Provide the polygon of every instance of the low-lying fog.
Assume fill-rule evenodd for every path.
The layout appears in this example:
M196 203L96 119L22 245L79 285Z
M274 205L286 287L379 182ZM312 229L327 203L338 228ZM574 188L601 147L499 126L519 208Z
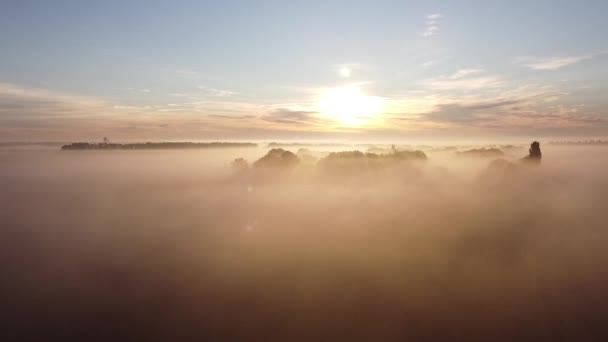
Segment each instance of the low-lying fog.
M298 152L299 147L283 147L299 155L299 164L253 166L271 148L147 151L62 151L52 148L0 148L1 286L5 298L0 319L11 327L2 333L19 340L34 336L46 340L113 340L117 339L225 341L240 340L282 341L349 340L389 341L470 340L592 340L603 334L608 310L608 176L608 147L541 145L543 156L540 165L517 160L528 154L528 146L501 148L502 157L460 154L453 149L425 148L427 160L340 162L331 167L318 161L331 149L313 146ZM240 156L249 162L234 163ZM510 162L491 162L499 157Z

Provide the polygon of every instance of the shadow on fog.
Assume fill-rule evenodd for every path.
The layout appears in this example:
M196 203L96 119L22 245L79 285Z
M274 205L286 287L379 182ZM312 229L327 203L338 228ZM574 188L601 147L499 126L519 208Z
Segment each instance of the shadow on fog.
M0 243L3 294L8 294L1 317L9 326L6 339L87 340L368 340L600 340L605 333L607 264L605 204L608 199L608 184L604 171L608 165L605 147L544 147L542 158L534 145L523 160L507 156L500 161L460 158L452 151L408 152L393 148L384 153L296 151L276 149L259 158L260 151L187 152L150 154L141 152L90 154L56 153L0 154L5 166L0 171L0 205L6 210Z

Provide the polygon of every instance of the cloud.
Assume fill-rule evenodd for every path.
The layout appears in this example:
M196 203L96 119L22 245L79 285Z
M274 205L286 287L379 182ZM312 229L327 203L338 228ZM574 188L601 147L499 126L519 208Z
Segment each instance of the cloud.
M437 106L436 110L425 116L423 119L438 122L444 122L464 124L478 124L488 119L479 116L479 113L476 109L457 103L451 104L442 104Z
M64 116L85 115L106 106L106 103L98 99L50 91L44 89L24 87L12 84L4 83L0 83L0 119L12 118L21 119L29 117L50 116L55 117Z
M285 124L297 124L311 122L315 121L317 112L312 111L292 110L285 108L280 108L273 111L262 119L269 122Z
M477 127L508 129L545 129L569 127L586 127L607 122L603 118L591 115L582 115L577 108L573 108L562 105L554 106L549 105L547 99L556 99L568 94L555 91L538 92L521 93L510 97L499 97L483 100L443 102L437 105L434 110L419 117L420 120L466 127L470 128Z
M227 115L211 114L213 115L209 115L209 117L221 118L228 119L242 120L243 119L254 119L257 117L254 115Z
M115 102L105 99L80 96L42 89L0 83L0 133L0 140L45 139L49 137L63 140L97 138L109 135L116 139L172 139L178 137L185 139L207 134L217 137L256 137L301 134L308 134L312 137L334 134L367 134L380 136L388 132L421 131L454 127L457 133L459 128L490 127L518 132L528 127L571 127L597 127L607 122L593 112L595 107L582 107L578 104L564 104L559 100L567 94L552 87L537 85L510 87L508 81L496 75L487 75L479 68L463 68L438 77L425 80L421 89L392 94L383 98L383 109L364 125L356 126L341 125L334 116L328 115L318 105L316 97L286 99L281 103L246 102L224 97L207 97L200 94L197 98L175 96L164 104L144 102ZM127 132L126 127L137 127L136 132Z
M132 92L147 93L151 93L151 90L146 88L136 88L130 87L126 89Z
M240 94L239 93L233 91L221 89L212 88L208 88L204 86L197 86L198 89L202 90L207 94L205 95L216 97L228 97L236 95Z
M469 77L475 75L477 75L483 71L479 69L460 69L451 75L438 77L425 80L421 83L430 89L437 90L473 90L487 88L497 88L503 85L504 82L501 77L492 75L486 76Z
M439 30L439 28L440 27L432 25L434 26L427 26L426 30L422 33L422 36L425 37L429 37L435 35Z
M469 75L476 74L482 72L482 70L478 69L461 69L459 70L447 78L452 79L460 79L465 77Z
M142 103L124 103L48 90L5 83L0 84L0 140L46 139L69 140L96 139L100 136L111 135L118 139L123 138L132 139L136 138L145 139L177 138L172 134L178 134L183 137L219 132L234 132L254 125L249 121L236 119L256 118L251 113L267 110L267 106L245 102L204 100L200 101L172 102L165 105ZM137 132L127 132L127 127L138 127ZM167 126L176 130L166 130Z
M430 37L436 35L439 30L439 26L438 25L439 21L443 16L442 14L436 13L434 14L430 14L425 17L425 31L421 33L421 36L426 37Z
M583 56L563 57L547 57L543 58L527 56L516 57L514 61L517 64L521 64L531 69L538 70L555 70L575 64L582 61L590 59L594 57L594 55L581 55Z

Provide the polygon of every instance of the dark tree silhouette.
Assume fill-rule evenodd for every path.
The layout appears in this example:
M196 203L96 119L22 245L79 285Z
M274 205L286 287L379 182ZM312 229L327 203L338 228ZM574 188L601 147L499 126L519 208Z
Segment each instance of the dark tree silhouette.
M296 154L290 151L279 148L275 148L277 149L272 149L263 157L254 162L253 166L257 168L293 168L299 163L299 159Z
M540 143L536 141L535 141L531 144L531 148L529 150L529 156L530 158L541 159L542 155L540 148Z
M499 157L504 155L504 152L497 148L480 148L478 149L473 149L460 152L456 152L456 154L460 156L475 157Z
M257 147L257 144L253 143L220 142L199 143L189 142L162 142L154 143L150 142L142 143L128 143L126 144L110 143L108 139L107 142L101 143L93 143L81 142L63 145L61 149L64 150L113 150L117 149L122 150L157 149L179 149L202 148L232 148L253 147Z
M541 150L540 148L540 144L538 141L534 141L531 145L529 150L529 154L528 156L521 159L525 162L540 163L542 156Z

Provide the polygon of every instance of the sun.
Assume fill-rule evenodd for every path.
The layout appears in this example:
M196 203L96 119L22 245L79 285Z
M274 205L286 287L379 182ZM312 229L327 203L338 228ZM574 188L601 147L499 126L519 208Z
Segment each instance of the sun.
M351 125L362 125L369 124L375 121L378 114L382 111L383 105L383 99L379 97L366 95L360 88L352 86L353 87L340 87L323 89L319 97L318 103L320 111L322 114L342 124Z
M351 71L350 68L346 67L342 67L340 70L340 76L345 77L343 78L347 78L351 75Z

